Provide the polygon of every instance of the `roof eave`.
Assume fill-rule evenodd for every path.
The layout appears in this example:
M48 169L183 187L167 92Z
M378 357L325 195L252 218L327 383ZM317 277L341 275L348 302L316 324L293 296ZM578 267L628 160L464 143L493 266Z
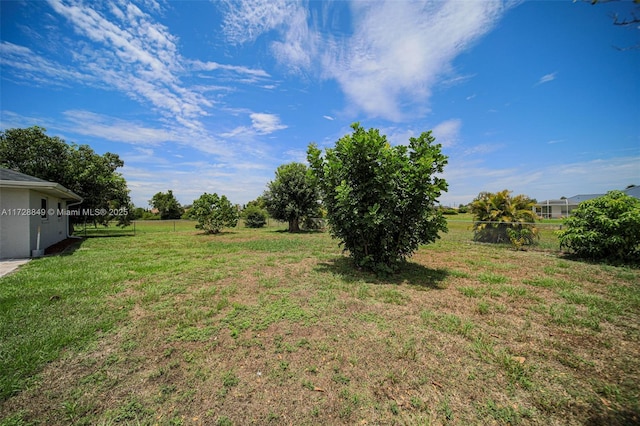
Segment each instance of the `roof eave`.
M59 184L52 182L34 182L18 181L2 180L0 183L0 187L7 188L29 189L38 190L65 200L82 202L83 198Z

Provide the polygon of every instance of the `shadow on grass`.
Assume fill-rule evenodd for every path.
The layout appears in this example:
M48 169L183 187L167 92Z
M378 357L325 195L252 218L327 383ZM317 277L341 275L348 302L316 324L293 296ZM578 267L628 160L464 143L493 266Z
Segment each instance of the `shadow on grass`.
M426 289L444 289L445 287L441 285L448 275L447 269L432 269L417 263L408 261L401 268L399 272L385 276L378 276L371 272L362 269L355 266L350 258L346 257L340 257L327 262L319 263L315 269L319 272L326 272L341 276L345 282L354 282L364 280L376 284L406 284L420 287Z
M640 259L624 259L626 260L618 259L613 259L609 258L601 259L594 259L578 256L577 254L569 252L563 252L556 255L560 259L584 263L597 266L601 265L619 267L627 267L633 269L640 269Z
M270 231L269 232L285 234L299 235L300 234L317 234L322 233L325 231L319 230L302 230L295 232L289 232L288 229L279 229Z
M47 256L68 256L73 254L82 244L85 240L85 238L77 237L71 237L73 238L68 238L46 248L44 254Z
M239 233L236 231L228 231L222 230L224 231L214 232L210 232L204 231L195 233L194 235L200 237L215 237L229 235L234 235Z
M593 403L591 407L592 414L591 415L585 424L592 425L601 425L614 426L618 425L622 426L631 425L636 425L640 424L640 410L638 406L632 407L627 407L619 409L604 408Z

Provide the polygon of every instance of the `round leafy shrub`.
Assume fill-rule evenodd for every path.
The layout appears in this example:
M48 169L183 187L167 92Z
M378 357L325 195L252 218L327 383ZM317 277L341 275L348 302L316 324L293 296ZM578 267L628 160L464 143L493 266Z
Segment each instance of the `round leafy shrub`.
M621 191L610 191L604 196L582 202L564 222L565 229L558 232L561 248L567 248L579 257L595 260L610 260L640 263L640 200L630 196Z
M267 220L267 216L266 212L262 209L256 206L247 206L243 211L244 222L246 227L253 228L260 228L265 226Z
M218 233L225 227L235 227L238 220L238 210L224 195L220 196L215 193L212 194L204 193L200 198L194 201L192 207L189 211L189 217L198 221L196 225L196 229L201 229L210 234L214 234Z
M338 140L334 148L325 149L325 156L313 143L308 150L308 159L321 191L331 234L339 239L357 266L383 274L396 271L407 258L416 251L421 244L434 242L439 237L438 233L447 231L446 221L435 205L440 194L447 189L447 182L439 177L447 161L431 132L424 132L417 138L410 138L409 145L392 146L377 129L366 130L356 123L352 125L353 132Z

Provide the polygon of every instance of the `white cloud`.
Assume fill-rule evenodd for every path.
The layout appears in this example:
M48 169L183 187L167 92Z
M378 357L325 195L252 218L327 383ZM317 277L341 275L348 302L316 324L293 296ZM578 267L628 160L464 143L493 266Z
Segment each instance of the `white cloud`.
M143 12L133 4L120 5L111 3L107 9L99 10L99 4L71 4L56 0L48 0L51 7L70 22L77 33L88 38L92 43L84 48L73 48L75 61L79 68L108 87L114 88L136 100L149 103L161 114L167 117L173 117L185 123L191 122L206 114L206 109L213 104L205 97L181 83L180 76L185 70L185 61L178 52L177 38L170 33L166 27L154 21L150 15Z
M161 164L152 171L147 167L142 168L135 165L125 164L122 172L131 191L133 204L140 207L147 207L149 201L154 194L160 191L165 192L170 188L182 204L190 204L204 192L223 194L227 196L232 203L244 204L260 195L264 191L266 183L273 178L273 172L274 168L261 166L254 163L248 163L218 164L206 162L187 162L165 161L161 158L153 157Z
M460 130L463 122L459 119L451 119L443 122L433 127L432 132L436 139L436 143L440 143L444 147L450 147L456 144L460 137Z
M295 149L290 149L292 150L288 150L283 153L286 159L286 160L282 162L296 162L300 163L307 164L307 153L305 150Z
M180 137L165 129L152 128L138 123L81 110L70 110L63 113L69 123L66 127L68 131L78 134L87 136L98 137L112 141L129 143L133 144L154 145L170 141L178 141Z
M420 114L426 112L432 88L437 83L460 84L473 76L455 76L450 65L453 59L491 29L509 6L500 1L464 2L453 0L434 2L406 2L390 1L350 3L353 32L336 36L327 36L307 8L298 2L259 0L245 0L238 2L225 2L227 9L223 30L231 43L253 42L263 34L274 30L281 39L270 44L276 59L294 72L317 72L321 78L335 79L357 112L361 111L371 116L397 121L404 121L408 105L416 107ZM330 21L327 5L322 12L322 22Z
M276 114L256 113L251 113L250 117L252 121L252 126L255 131L260 134L268 134L280 130L287 128L288 126L284 125L280 122L280 118Z
M209 62L204 62L197 60L193 60L195 61L191 61L194 70L215 71L215 70L228 71L239 74L244 74L253 77L257 77L266 78L271 76L265 71L260 69L257 69L241 66L222 64L215 62L207 61Z
M270 44L275 56L281 63L285 63L292 71L299 72L309 69L312 63L312 58L317 54L317 42L318 38L307 25L307 10L302 7L297 7L292 10L292 14L288 17L283 42L277 41Z
M484 167L483 160L473 156L471 160L467 157L451 156L447 167L445 167L444 177L449 184L449 191L440 198L443 205L450 205L456 203L468 203L482 191L496 192L507 188L517 194L524 194L540 200L592 193L603 193L615 189L624 189L627 185L640 183L640 157L634 156L609 158L566 164L549 164L543 167L532 167L526 164L521 164L516 167L496 168Z
M323 119L324 118L328 120L333 121L336 119L334 117L326 115L323 115Z
M317 54L318 34L310 28L307 22L309 16L307 8L300 2L284 0L243 0L239 1L224 1L227 10L224 20L223 29L228 41L234 44L238 44L254 42L259 36L270 31L277 31L282 40L271 41L270 49L279 62L284 63L292 72L302 72L307 70L312 66L313 58Z
M546 74L540 78L536 84L537 85L543 84L555 80L557 75L557 72L553 72L553 73Z
M180 55L178 38L150 14L161 10L158 3L152 0L145 2L145 11L135 4L122 2L86 3L63 0L49 0L49 4L56 13L66 19L79 37L67 40L64 51L54 49L50 45L46 56L23 46L6 42L0 43L0 61L4 73L11 73L13 78L32 84L69 86L82 85L120 93L151 109L150 114L155 115L156 123L144 124L79 110L64 112L64 119L48 127L68 132L126 143L155 145L167 142L177 142L223 158L247 154L238 152L239 148L217 137L202 121L214 114L227 114L229 108L219 104L223 95L234 90L228 83L258 84L269 88L270 75L262 69L209 61L190 60ZM252 135L262 135L286 128L275 114L256 114L248 131ZM203 78L224 84L193 84L193 77ZM208 96L211 91L218 91L218 98Z
M283 0L246 0L234 1L224 0L222 2L227 8L223 26L223 31L230 42L236 44L255 41L262 34L280 26L291 16L292 11L298 7L294 2Z
M481 144L473 146L468 148L463 151L463 155L467 156L482 155L494 152L504 147L504 144L499 144L496 143L492 144Z
M55 62L45 58L26 47L4 41L0 43L0 64L4 73L11 72L17 78L35 84L51 86L55 85L71 87L73 82L80 83L93 83L96 79L92 76L73 69L70 69Z
M460 2L455 0L424 4L420 3L387 1L383 2L351 2L354 18L354 35L339 43L336 51L327 51L323 61L325 76L336 79L349 99L361 110L370 115L398 121L405 119L403 106L410 105L426 107L433 86L451 72L451 61L480 37L490 30L505 10L501 2Z

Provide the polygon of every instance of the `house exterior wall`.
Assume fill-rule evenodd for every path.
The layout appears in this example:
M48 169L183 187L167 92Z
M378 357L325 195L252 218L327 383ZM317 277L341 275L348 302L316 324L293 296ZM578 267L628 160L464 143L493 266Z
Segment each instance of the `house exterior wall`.
M35 190L29 190L29 201L30 209L34 209L38 210L44 208L48 211L45 217L38 215L33 215L29 217L30 239L29 237L30 250L37 250L37 245L38 227L40 227L40 249L42 250L66 238L67 233L67 229L66 225L67 217L62 214L58 216L58 208L62 209L66 208L66 204L64 200ZM42 203L46 199L46 206Z
M23 258L30 257L30 223L29 216L16 214L15 209L28 208L30 204L28 189L0 188L0 230L0 259L17 258Z
M567 204L559 201L557 202L541 203L535 206L534 210L537 216L545 219L556 218L563 218L567 217L577 208L577 204Z

